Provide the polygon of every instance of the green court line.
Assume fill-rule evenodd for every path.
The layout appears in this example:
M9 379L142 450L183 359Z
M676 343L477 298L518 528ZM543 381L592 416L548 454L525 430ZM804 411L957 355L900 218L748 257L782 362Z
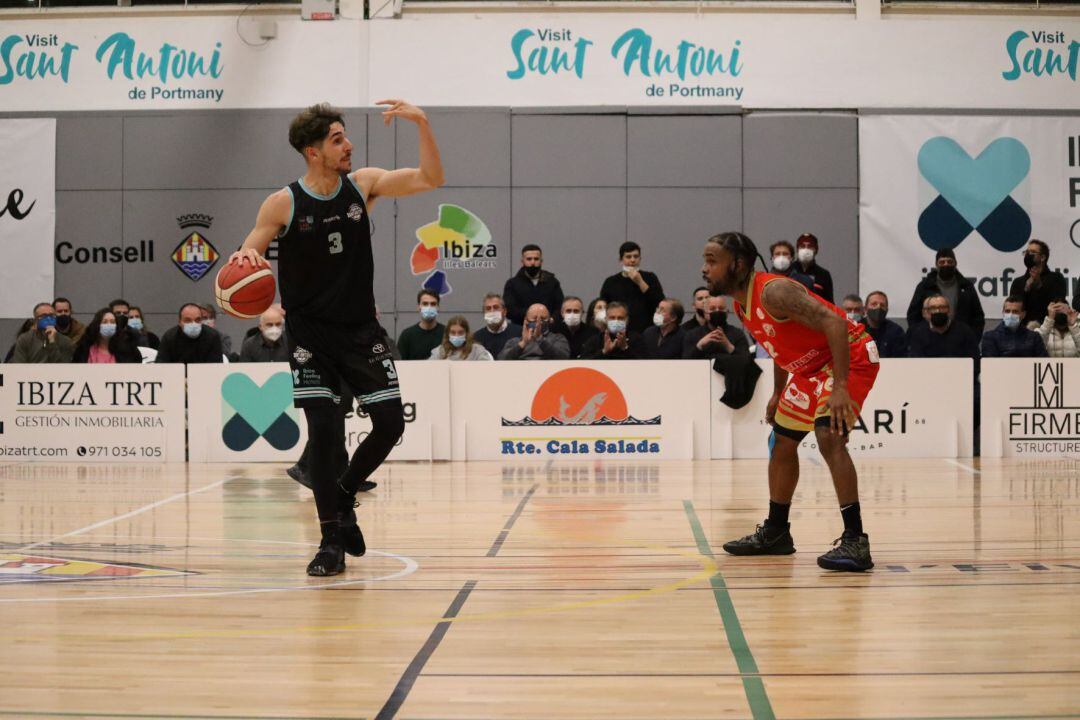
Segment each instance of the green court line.
M749 706L754 720L775 720L775 716L761 677L757 676L759 671L740 624L732 601L721 572L717 571L710 579L715 601L720 613L729 646L734 656L739 672L743 674L742 682ZM710 558L715 557L703 531L701 524L691 500L684 500L683 505L700 553Z

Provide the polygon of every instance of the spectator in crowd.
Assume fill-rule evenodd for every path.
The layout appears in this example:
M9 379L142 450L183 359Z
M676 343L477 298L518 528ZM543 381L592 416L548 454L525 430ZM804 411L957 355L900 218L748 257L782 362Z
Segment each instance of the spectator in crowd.
M510 339L520 338L522 329L520 325L512 322L507 318L505 304L502 297L497 293L488 293L483 299L483 309L485 326L479 329L474 335L475 341L483 346L493 357L497 357Z
M138 349L136 333L127 327L121 327L118 316L108 308L103 308L97 312L77 345L73 357L73 362L95 364L142 363L142 356Z
M612 301L606 305L606 331L590 340L583 348L582 359L609 360L622 360L645 359L649 356L641 335L631 329L629 322L629 312L627 306L618 301Z
M1059 358L1080 357L1080 324L1077 320L1080 313L1066 304L1062 298L1049 304L1047 308L1047 314L1037 331L1043 341L1049 357Z
M85 325L73 317L72 310L72 305L69 299L62 297L58 297L52 301L57 323L56 327L58 332L68 338L76 346L85 330Z
M200 306L202 314L202 324L216 330L217 309L211 302ZM217 331L221 338L223 353L231 363L239 361L239 354L233 351L231 337L219 331Z
M708 288L702 286L694 289L692 301L693 312L687 320L681 325L685 333L707 325L707 306L709 295Z
M204 307L194 303L186 303L179 309L177 325L172 327L162 335L155 363L222 363L224 355L221 336L213 327L203 324Z
M937 251L934 267L916 287L907 311L909 337L916 327L924 321L923 307L927 298L933 295L944 295L951 309L950 325L955 322L965 325L973 331L973 335L977 338L982 335L985 319L980 299L972 281L965 277L958 271L956 257L953 249L945 248Z
M546 306L537 302L528 308L520 337L508 340L498 356L498 360L564 360L569 358L569 347L566 338L558 333L551 332L551 318Z
M834 303L833 281L829 271L817 264L816 260L819 250L819 241L813 234L803 233L796 241L797 271L811 278L812 282L811 290L829 303Z
M437 360L491 361L494 357L484 346L476 342L466 319L461 315L452 317L448 322L442 343L431 351L430 359Z
M16 332L12 343L5 355L3 361L5 363L12 362L18 338L24 333L31 329L35 324L34 318L28 318L20 325Z
M611 302L619 302L623 304L629 316L629 329L636 333L640 333L649 326L653 312L665 296L659 280L654 273L641 270L641 247L636 243L628 241L619 246L619 254L622 270L604 280L600 293L610 311Z
M782 275L798 282L811 291L815 291L814 280L811 276L800 271L799 265L794 262L795 254L795 248L791 243L785 240L774 242L770 247L772 269L775 274Z
M682 355L683 359L716 359L743 353L749 353L749 342L745 333L739 328L728 323L728 312L727 297L717 296L708 299L708 322L706 326L690 332L684 337Z
M848 294L842 299L841 308L845 313L849 321L856 323L865 323L865 307L861 298L856 294Z
M867 296L866 305L866 321L865 325L868 333L877 345L879 356L885 358L908 357L908 347L907 336L900 325L888 319L888 297L883 291L874 291Z
M1059 272L1048 269L1048 262L1050 254L1048 245L1040 240L1032 239L1028 244L1023 257L1023 261L1026 268L1025 274L1015 279L1010 288L1009 295L1020 298L1028 311L1026 320L1034 327L1039 327L1046 318L1045 312L1051 302L1065 298L1067 293L1067 283L1065 277Z
M33 311L33 324L17 338L11 362L27 364L71 363L74 351L72 340L57 331L55 310L49 302L36 304Z
M673 298L665 298L658 306L653 316L653 325L645 330L642 336L646 351L646 357L652 359L681 359L683 350L683 340L685 332L681 326L684 310L681 302Z
M596 328L600 332L606 331L606 307L607 303L601 298L596 298L590 302L586 315L586 323L591 326Z
M138 346L150 348L154 350L158 349L160 345L160 338L146 327L143 313L140 307L136 306L130 306L128 316L128 326L136 335Z
M260 315L258 327L259 332L255 335L247 338L242 345L240 355L240 362L289 362L288 344L284 334L284 316L277 306L273 306Z
M117 320L118 328L122 323L125 327L130 309L130 303L123 299L115 299L109 303L108 308L113 313ZM119 321L122 317L124 322Z
M1022 298L1010 296L1004 301L1001 321L998 326L983 335L981 347L982 357L1047 357L1047 352L1042 337L1034 331L1026 327L1024 323L1026 315Z
M563 302L561 310L561 318L553 324L553 331L563 335L568 341L570 359L579 359L585 344L594 337L598 336L600 331L593 325L586 322L583 301L575 296L567 296Z
M432 350L441 343L445 332L445 326L437 322L440 302L440 296L432 290L423 289L418 292L417 298L420 321L416 324L405 328L400 334L398 341L398 348L403 360L425 360L429 358Z
M979 359L979 341L973 330L967 325L954 319L948 298L940 294L927 297L924 302L923 321L911 329L909 337L909 356L915 358L960 358L965 357Z
M520 326L530 306L539 302L548 308L549 316L553 317L558 313L564 297L560 282L553 274L543 269L542 251L538 245L528 244L521 249L521 267L516 275L506 281L503 293L507 317L516 325Z

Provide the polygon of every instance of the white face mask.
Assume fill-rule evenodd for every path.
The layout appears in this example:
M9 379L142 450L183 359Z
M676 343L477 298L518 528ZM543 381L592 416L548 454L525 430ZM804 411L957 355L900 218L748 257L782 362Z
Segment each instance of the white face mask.
M772 264L774 269L781 272L787 271L791 264L791 259L788 255L773 256Z
M808 263L814 260L816 252L813 249L804 247L797 250L797 256L800 261L804 263Z
M502 311L492 311L484 314L484 320L489 325L498 325L502 323L503 319L503 315Z
M615 335L622 333L626 330L626 322L622 320L607 320L607 328L610 334Z
M658 312L653 315L653 324L658 327L662 327L665 323L665 317L662 313Z
M573 312L569 312L563 313L563 319L565 324L569 327L576 327L580 325L582 316L580 312L575 311Z
M283 333L283 329L282 326L267 326L262 329L262 334L267 341L274 342L280 339Z
M638 268L632 266L624 265L622 267L622 272L628 274L633 271L638 270Z
M594 318L596 322L600 323L604 323L606 320L606 308L599 308L594 311Z

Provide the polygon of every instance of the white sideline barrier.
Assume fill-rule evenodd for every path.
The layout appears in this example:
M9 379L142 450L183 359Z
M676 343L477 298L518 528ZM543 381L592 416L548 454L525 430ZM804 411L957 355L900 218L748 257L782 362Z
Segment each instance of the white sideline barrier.
M981 366L981 456L986 457L1023 457L1027 458L1080 457L1080 358L989 358L983 360Z

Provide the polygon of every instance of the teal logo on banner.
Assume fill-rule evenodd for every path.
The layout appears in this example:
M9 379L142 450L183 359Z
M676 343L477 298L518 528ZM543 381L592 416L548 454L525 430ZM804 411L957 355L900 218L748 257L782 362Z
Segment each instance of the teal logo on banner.
M1029 215L1011 195L1030 172L1031 162L1029 151L1019 140L1009 137L997 138L973 159L954 139L938 136L925 142L918 154L918 167L922 176L938 194L918 218L918 232L924 244L931 249L956 248L974 229L993 247L1002 252L1014 251L1024 246L1031 234L1031 221Z
M292 378L288 372L280 372L273 375L260 387L244 373L232 373L223 380L221 388L223 417L222 440L229 449L239 452L249 449L261 436L274 448L283 451L296 447L300 437L300 432L293 407Z

